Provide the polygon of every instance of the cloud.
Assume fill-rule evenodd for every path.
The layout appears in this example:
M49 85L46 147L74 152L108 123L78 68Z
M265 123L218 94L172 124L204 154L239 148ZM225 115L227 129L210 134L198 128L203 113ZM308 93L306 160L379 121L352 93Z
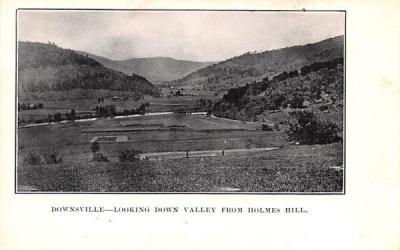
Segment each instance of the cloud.
M19 11L18 20L18 40L24 40L43 42L52 41L62 47L85 51L114 59L126 59L134 57L144 57L165 56L183 59L206 61L222 60L231 57L250 51L266 50L283 47L314 42L344 33L344 13L323 12L216 12L196 11L192 12L184 11L90 11Z

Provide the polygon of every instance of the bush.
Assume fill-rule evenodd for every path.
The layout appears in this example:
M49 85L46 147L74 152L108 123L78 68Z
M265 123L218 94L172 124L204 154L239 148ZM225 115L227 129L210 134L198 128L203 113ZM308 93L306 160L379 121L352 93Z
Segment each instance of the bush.
M319 109L321 111L325 111L329 110L329 106L325 105L324 106L320 106Z
M56 122L60 122L62 119L62 117L61 113L58 112L53 115L55 123Z
M24 163L32 165L38 165L43 163L43 161L42 157L38 154L32 151L33 152L29 152L27 156L24 159Z
M62 162L62 157L58 154L59 153L54 151L50 153L49 153L44 156L45 163L48 164L58 164Z
M273 131L273 129L267 124L262 124L262 131Z
M92 143L90 148L93 153L99 152L100 150L100 146L98 142L96 141L92 142Z
M110 162L110 161L107 156L103 154L100 152L95 152L93 155L92 161L95 162Z
M139 150L129 149L125 149L120 151L119 152L119 161L122 162L133 162L139 160L140 160L138 155L141 153Z
M338 135L338 127L334 123L327 121L320 120L312 111L303 110L299 111L296 111L289 113L292 118L289 122L288 127L285 132L287 136L290 141L297 142L301 144L327 144L340 141L341 139Z

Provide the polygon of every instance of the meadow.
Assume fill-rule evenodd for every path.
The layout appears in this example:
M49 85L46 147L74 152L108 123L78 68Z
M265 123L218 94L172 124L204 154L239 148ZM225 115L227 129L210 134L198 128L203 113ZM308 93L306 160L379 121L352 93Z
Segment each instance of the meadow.
M53 114L59 112L64 114L74 109L78 115L83 114L94 113L94 108L99 105L97 98L105 98L101 105L114 105L118 111L137 108L143 103L148 103L151 105L145 110L148 112L162 112L196 108L198 100L203 99L215 100L221 97L214 94L218 92L208 91L197 91L195 96L176 96L170 95L162 97L157 97L146 95L139 97L133 92L109 90L93 90L89 91L81 90L71 90L67 91L49 91L45 93L35 92L27 92L19 93L18 100L19 103L43 103L44 108L35 110L24 110L18 114L19 119L28 120L44 119ZM117 100L112 98L117 96Z
M298 146L288 143L282 130L261 131L262 122L245 122L211 116L171 113L160 115L148 115L131 117L105 118L85 122L75 121L23 128L18 128L17 191L68 192L255 192L343 192L343 145L339 143L326 145L311 145ZM209 150L248 149L266 147L279 147L273 151L242 154L221 155L216 157L202 157L150 161L142 160L131 162L121 162L118 156L124 149L137 150L142 153ZM55 151L62 159L62 163L31 165L23 160L32 152L42 156ZM91 141L99 137L100 152L108 157L111 162L92 162ZM182 104L186 97L157 98L157 103ZM286 117L283 113L277 113L267 117L274 122L278 123ZM89 101L80 99L82 110L93 104L93 99ZM121 136L127 139L120 141L109 139L103 136ZM157 112L165 110L149 105ZM49 106L59 110L61 102L54 106ZM118 107L130 106L129 101Z
M343 192L343 169L334 167L342 166L342 144L332 144L330 145L302 146L291 146L265 153L257 153L245 155L179 159L159 161L140 161L129 163L120 163L116 162L104 163L82 162L73 164L69 163L64 163L57 165L21 165L18 170L18 186L22 192L27 187L33 187L39 191L61 192L225 192L233 190L241 192Z
M111 158L117 157L119 151L124 148L139 150L144 153L151 152L174 151L225 149L276 146L286 145L286 143L281 133L256 130L256 124L233 121L222 119L193 115L172 114L174 115L147 116L118 119L100 119L96 121L82 122L70 122L26 128L19 128L18 135L19 158L21 163L25 155L33 150L38 153L43 153L54 150L58 152L69 162L87 161L91 158L90 141L96 136L113 136L124 135L128 137L128 141L115 143L105 142L99 142L102 151ZM127 129L122 125L129 122L140 123L146 128L146 124L152 123L169 125L174 124L179 124L186 127L185 129L175 130L164 129L147 131L118 131L118 129ZM104 132L105 128L114 132Z

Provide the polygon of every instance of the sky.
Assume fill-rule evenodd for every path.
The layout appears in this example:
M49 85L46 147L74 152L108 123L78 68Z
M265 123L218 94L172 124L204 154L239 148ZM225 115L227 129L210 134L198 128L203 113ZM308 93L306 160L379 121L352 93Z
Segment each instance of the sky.
M59 47L83 51L115 60L121 60L135 58L164 56L177 59L199 61L221 61L247 52L262 51L316 42L332 37L344 34L344 12L250 12L170 11L68 11L20 10L18 14L18 40L36 42L55 42Z

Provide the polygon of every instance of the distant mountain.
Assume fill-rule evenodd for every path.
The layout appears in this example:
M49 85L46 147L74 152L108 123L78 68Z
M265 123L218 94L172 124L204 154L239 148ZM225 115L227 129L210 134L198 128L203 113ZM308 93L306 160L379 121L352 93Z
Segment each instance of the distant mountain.
M273 50L260 53L247 53L198 70L186 76L181 79L169 82L167 85L183 86L192 87L215 90L226 89L236 86L240 86L246 83L260 80L266 77L269 78L284 71L291 71L316 62L332 60L336 58L344 56L344 36L335 37L315 43Z
M97 61L84 55L79 54L72 50L60 48L54 44L48 44L28 42L18 42L18 86L20 91L31 91L29 92L56 90L61 91L66 90L83 89L127 90L146 94L156 94L157 88L143 77L135 74L127 75L105 67Z
M167 81L172 81L183 77L201 68L208 66L212 64L212 62L200 62L181 60L177 60L172 58L166 57L138 58L135 58L127 60L112 60L107 58L85 53L86 52L78 52L84 55L88 55L89 57L94 59L104 65L105 67L131 75L132 74L137 74L143 76L150 81L157 84Z

